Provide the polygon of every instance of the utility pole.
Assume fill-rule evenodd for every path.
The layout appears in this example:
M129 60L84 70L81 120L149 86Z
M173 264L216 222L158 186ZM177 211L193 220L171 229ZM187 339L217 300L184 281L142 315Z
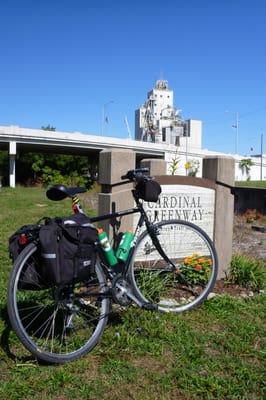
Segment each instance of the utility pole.
M239 114L240 113L236 112L236 154L238 154L238 148L239 132Z
M235 141L235 154L238 154L238 150L239 134L239 112L234 112L226 110L225 112L227 113L231 113L235 114L235 123L231 126L236 130Z
M101 120L102 118L101 125L101 135L103 136L105 132L104 133L105 129L105 125L110 122L109 121L108 117L106 115L106 109L108 105L114 103L114 102L115 101L111 100L109 101L103 105L102 110L102 116Z
M261 159L260 174L260 180L262 180L263 179L262 174L263 176L263 132L261 135Z

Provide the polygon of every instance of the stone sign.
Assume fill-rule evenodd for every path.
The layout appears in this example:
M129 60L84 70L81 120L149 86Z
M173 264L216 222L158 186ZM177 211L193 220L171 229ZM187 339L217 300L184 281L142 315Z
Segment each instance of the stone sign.
M144 207L150 220L154 222L158 222L164 220L175 219L179 219L194 223L203 229L208 234L211 239L213 239L214 225L215 201L215 192L214 188L188 185L165 184L161 184L162 192L157 203L144 202ZM136 226L138 219L138 214L136 214L134 220L134 226Z

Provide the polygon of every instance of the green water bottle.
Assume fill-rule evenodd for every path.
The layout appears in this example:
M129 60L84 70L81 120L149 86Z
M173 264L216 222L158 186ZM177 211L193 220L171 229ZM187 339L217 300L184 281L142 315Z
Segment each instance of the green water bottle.
M103 229L98 229L98 236L101 246L101 247L104 252L105 257L109 265L112 267L118 263L117 259L115 255L112 247L110 243L107 235L106 232L103 231Z
M134 238L134 234L131 232L125 232L123 235L118 247L116 254L116 257L119 261L126 262L131 248L131 244L132 244Z

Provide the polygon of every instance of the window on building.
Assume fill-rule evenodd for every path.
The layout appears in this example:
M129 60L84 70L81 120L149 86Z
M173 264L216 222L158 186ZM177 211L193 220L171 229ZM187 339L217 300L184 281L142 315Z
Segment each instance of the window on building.
M186 137L190 137L190 125L188 121L187 123L185 123L184 127L184 131L183 136Z
M162 128L162 141L165 142L166 140L166 128Z

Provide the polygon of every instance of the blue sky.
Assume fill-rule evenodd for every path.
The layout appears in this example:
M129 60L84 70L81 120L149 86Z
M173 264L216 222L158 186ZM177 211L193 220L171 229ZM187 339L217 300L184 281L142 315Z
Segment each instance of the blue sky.
M104 104L113 101L105 108L110 123L104 128L107 136L128 137L124 119L126 115L132 132L134 132L134 112L146 99L147 92L153 87L157 78L167 79L175 95L175 105L182 110L183 118L203 119L203 147L216 151L235 152L235 130L232 126L239 112L239 153L249 154L252 146L254 154L260 152L260 136L262 132L266 140L266 0L188 0L184 1L174 0L32 0L0 0L0 46L1 62L0 85L0 125L19 125L23 127L37 128L51 123L58 130L100 134L102 109Z

